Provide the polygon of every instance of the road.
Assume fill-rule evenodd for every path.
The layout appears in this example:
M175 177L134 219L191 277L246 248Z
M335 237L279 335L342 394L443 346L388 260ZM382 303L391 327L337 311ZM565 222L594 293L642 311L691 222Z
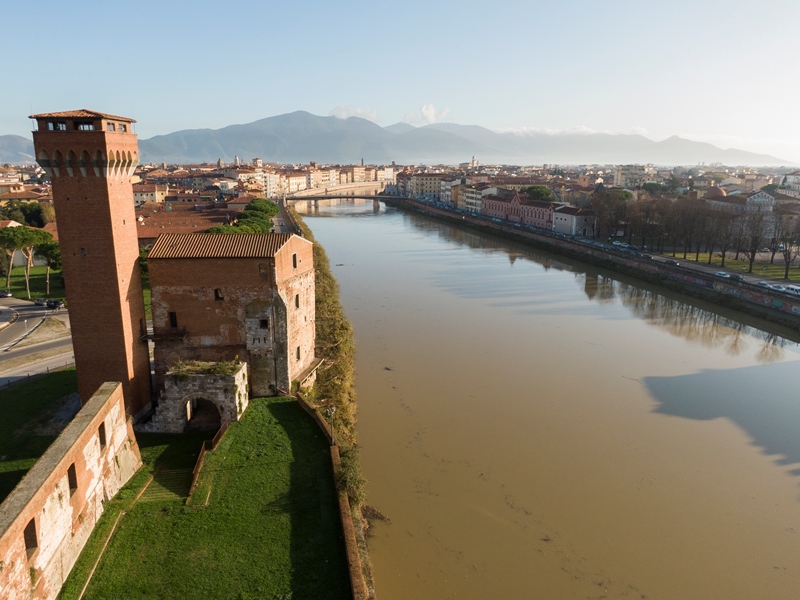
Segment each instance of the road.
M54 311L48 310L44 307L36 306L31 302L10 298L0 300L0 308L6 317L10 317L7 311L12 311L18 315L17 320L0 331L0 387L7 385L9 381L13 382L31 375L48 372L74 362L71 337L67 336L21 347L17 345L26 335L32 333L35 327L47 316L53 315ZM58 313L68 320L63 309Z

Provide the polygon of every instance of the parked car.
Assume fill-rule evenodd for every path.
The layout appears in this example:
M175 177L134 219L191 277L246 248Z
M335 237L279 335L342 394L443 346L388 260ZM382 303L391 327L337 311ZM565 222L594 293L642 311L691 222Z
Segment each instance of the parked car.
M785 290L784 286L778 284L774 284L770 286L773 290L781 292L785 292Z
M46 305L47 308L55 310L59 309L64 307L64 302L60 300L56 299L50 299L52 300L47 300Z
M800 287L794 285L790 285L785 287L785 292L796 296L800 296Z
M9 298L13 297L13 296L10 290L0 290L0 298Z
M718 271L720 272L716 272L715 275L722 278L731 278L731 275L726 272Z
M673 266L679 266L680 264L680 263L674 260L665 260L664 263L665 264Z
M733 280L741 282L743 282L746 280L745 279L742 275L736 274L730 274L729 277Z
M45 306L47 301L46 300L45 298L41 298L41 297L35 299L34 304L37 306Z
M768 282L764 281L759 281L754 284L757 286L758 286L766 288L771 288L771 286Z

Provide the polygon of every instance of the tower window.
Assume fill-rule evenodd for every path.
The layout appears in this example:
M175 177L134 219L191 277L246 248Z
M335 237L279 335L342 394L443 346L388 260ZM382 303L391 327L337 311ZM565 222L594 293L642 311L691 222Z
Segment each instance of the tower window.
M215 289L214 292L214 297L215 301L223 301L224 297L220 289Z
M127 130L127 125L125 124L119 124L119 131L122 132L126 132Z
M177 313L175 312L169 312L169 320L170 328L175 329L178 327Z
M69 466L67 474L68 476L68 483L70 491L70 497L77 491L78 485L75 465L74 463Z
M267 319L261 319L259 323L261 329L269 329L269 320Z
M299 345L296 349L296 360L300 361L301 352L300 347Z
M94 124L91 122L76 122L75 125L76 129L82 131L93 131L94 129Z
M113 132L116 128L114 123L107 123L107 131Z
M98 428L98 435L101 451L106 448L106 433L105 424L103 421Z
M296 269L297 267L297 254L295 253L293 254L292 255L292 260L293 268Z
M295 307L298 308L300 307L299 294L296 294L295 297Z
M82 256L86 256L86 250L85 248L81 248L80 251L80 255Z
M262 276L262 277L266 277L267 275L267 265L264 263L258 263L258 274Z
M31 519L24 529L24 539L27 552L29 559L38 547L38 538L36 530L35 520Z

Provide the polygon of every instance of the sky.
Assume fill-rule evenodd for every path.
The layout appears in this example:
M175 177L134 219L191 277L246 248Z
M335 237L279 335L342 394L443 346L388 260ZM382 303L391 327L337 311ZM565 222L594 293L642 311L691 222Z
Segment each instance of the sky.
M136 131L142 139L183 129L218 128L299 110L321 115L364 117L384 126L403 121L417 126L439 121L478 125L499 131L638 133L656 141L675 135L720 146L766 153L800 163L800 34L800 0L664 0L456 1L381 3L361 0L223 3L205 0L179 1L0 0L0 52L4 65L0 95L0 134L30 135L29 114L84 108L136 118Z

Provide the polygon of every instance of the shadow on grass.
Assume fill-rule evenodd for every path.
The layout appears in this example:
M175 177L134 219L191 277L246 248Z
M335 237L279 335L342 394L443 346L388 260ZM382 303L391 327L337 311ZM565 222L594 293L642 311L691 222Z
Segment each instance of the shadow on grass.
M212 438L215 432L199 432L195 433L173 434L147 433L137 433L136 436L141 453L143 462L148 465L151 471L156 469L165 470L192 469L195 465L203 442Z
M351 597L348 566L328 443L316 424L294 401L269 404L269 411L287 434L295 460L291 463L289 491L265 505L265 512L289 512L291 524L290 557L292 569L291 589L293 598L325 597L330 599Z

